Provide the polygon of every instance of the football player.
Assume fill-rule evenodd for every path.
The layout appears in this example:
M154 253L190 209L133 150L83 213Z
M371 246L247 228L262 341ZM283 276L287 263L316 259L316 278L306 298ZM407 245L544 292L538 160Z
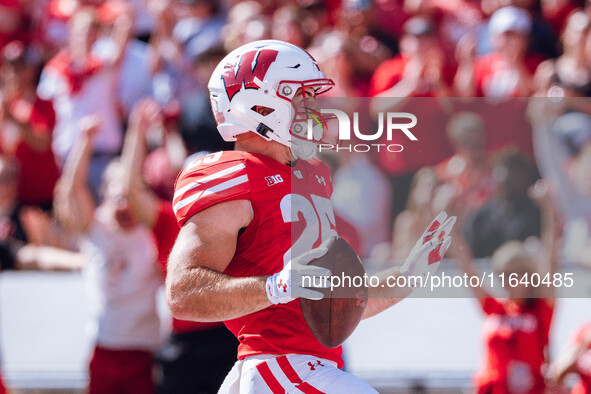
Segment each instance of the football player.
M233 51L218 65L209 82L210 97L219 132L226 141L235 141L236 150L220 152L198 159L187 165L177 179L173 207L181 229L169 259L165 296L175 318L200 321L223 321L239 340L238 360L220 389L221 393L255 392L358 393L376 392L369 385L343 370L342 349L323 347L306 325L297 298L320 299L323 295L319 291L302 287L302 276L325 277L331 274L329 270L307 264L325 254L327 249L319 248L323 241L337 233L330 198L332 190L328 168L314 157L320 142L326 140L328 133L324 119L319 116L315 97L333 86L307 52L295 46L281 41L268 40L250 43ZM455 220L441 213L425 232L403 265L382 273L384 280L387 275L424 275L436 269L451 242L449 235ZM386 309L411 292L411 288L400 289L396 294L386 287L371 288L363 318L369 317ZM316 127L308 136L305 125L310 117L325 127Z

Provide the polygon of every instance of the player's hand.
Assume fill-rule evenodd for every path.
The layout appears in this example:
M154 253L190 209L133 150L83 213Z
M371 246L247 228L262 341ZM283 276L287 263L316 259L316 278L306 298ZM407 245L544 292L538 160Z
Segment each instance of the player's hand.
M281 304L290 302L298 298L303 298L315 300L320 300L324 296L322 292L303 287L303 277L310 277L313 284L321 283L320 278L324 278L331 275L331 271L325 268L307 265L313 260L325 255L329 249L325 248L317 248L304 253L296 258L291 260L281 271L267 278L266 287L267 295L272 304ZM327 282L322 281L322 284L327 284Z
M455 216L448 218L446 213L443 210L433 221L422 235L413 248L404 263L400 269L400 274L407 277L414 276L420 276L426 279L428 273L433 274L436 272L443 257L447 251L451 243L451 232L456 220Z

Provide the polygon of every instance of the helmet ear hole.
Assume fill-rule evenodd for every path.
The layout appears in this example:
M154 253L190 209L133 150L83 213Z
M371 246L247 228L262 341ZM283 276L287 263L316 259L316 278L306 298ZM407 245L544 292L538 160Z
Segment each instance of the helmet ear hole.
M263 116L266 116L274 112L276 110L275 109L268 107L259 105L255 105L250 109L253 111Z

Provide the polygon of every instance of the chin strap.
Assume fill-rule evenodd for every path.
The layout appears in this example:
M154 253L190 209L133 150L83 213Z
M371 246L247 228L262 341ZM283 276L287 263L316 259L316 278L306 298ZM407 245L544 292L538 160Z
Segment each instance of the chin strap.
M268 141L272 140L280 143L286 146L290 147L291 143L292 142L283 140L274 130L265 124L257 121L247 116L239 111L233 110L225 113L224 115L229 123L239 126L245 130L255 132L263 138Z
M263 123L259 123L259 124L256 129L257 134L258 133L262 136L268 139L267 134L272 133L274 133L274 131L266 125Z

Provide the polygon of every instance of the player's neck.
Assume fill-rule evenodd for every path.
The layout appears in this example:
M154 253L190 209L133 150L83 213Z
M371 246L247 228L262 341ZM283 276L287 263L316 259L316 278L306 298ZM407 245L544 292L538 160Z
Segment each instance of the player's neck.
M235 150L264 155L269 157L285 165L290 165L293 159L289 148L275 141L267 141L253 133L245 133L237 136L237 140L235 144Z

